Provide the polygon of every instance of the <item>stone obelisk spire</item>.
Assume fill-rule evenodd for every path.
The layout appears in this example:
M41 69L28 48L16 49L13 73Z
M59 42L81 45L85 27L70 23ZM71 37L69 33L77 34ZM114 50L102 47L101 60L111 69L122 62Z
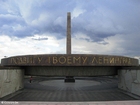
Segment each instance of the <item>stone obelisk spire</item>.
M71 54L71 13L69 11L67 14L67 41L66 50L67 48L66 54Z

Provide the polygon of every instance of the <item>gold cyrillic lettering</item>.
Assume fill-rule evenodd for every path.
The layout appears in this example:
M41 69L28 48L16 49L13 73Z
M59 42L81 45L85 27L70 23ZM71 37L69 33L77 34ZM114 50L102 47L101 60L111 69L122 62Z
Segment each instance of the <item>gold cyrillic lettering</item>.
M58 61L57 57L53 57L53 64L59 63L58 62Z
M25 57L23 57L23 59L22 63L27 63L27 58Z
M115 63L121 63L121 61L117 56L115 59Z
M110 58L110 64L114 63L114 58Z
M102 57L99 57L98 60L99 64L102 64Z
M31 63L33 63L33 58L31 56L29 59L30 64Z
M83 57L82 56L83 64L86 62L87 58L86 56L85 58Z
M40 63L42 61L42 57L38 57L38 62Z
M72 64L72 61L70 60L72 60L70 56L68 56L67 59L67 64Z
M62 55L59 59L59 63L62 64L66 63L66 58L63 56ZM63 59L63 60L62 61L62 59Z
M128 64L131 64L131 59L129 58L128 60Z
M17 61L13 58L11 58L11 63L17 64Z
M23 63L22 62L22 58L20 56L19 60L19 64Z
M123 58L123 64L127 63L127 58Z
M96 58L95 56L92 60L92 63L96 62L97 64L98 62Z
M77 57L73 57L73 63L76 63L77 60L79 64L80 62L80 57L76 58Z
M105 57L104 56L103 62L105 63L109 63L109 59Z

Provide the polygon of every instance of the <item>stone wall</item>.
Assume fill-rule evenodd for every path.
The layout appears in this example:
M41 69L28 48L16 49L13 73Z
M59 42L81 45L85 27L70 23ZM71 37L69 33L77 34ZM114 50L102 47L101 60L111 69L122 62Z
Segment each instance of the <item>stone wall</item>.
M117 75L117 68L112 66L113 67L104 66L106 67L100 66L102 67L92 66L68 66L70 67L66 66L31 66L23 68L25 69L25 75L40 76L104 76Z
M1 67L0 65L0 98L1 98L7 95L15 92L18 91L18 90L23 88L24 86L23 82L24 78L23 79L24 75L24 70L16 67Z
M132 93L140 96L140 67L128 67L124 68L120 69L122 70L118 70L118 80L119 78L118 84L118 88L119 88L128 92L131 92Z

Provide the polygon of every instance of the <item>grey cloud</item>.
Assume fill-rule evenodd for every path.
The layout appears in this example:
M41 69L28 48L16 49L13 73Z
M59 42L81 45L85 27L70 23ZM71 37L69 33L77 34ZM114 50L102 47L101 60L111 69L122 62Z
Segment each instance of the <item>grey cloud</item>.
M137 34L135 33L131 34L127 34L127 36L123 36L124 41L125 42L121 43L122 48L124 48L126 52L124 52L125 55L129 55L138 56L140 55L140 45L139 47L140 43L140 40L139 42L140 36L138 32Z
M22 18L18 16L8 14L6 15L0 14L0 18L1 22L0 20L0 26L5 25L11 25L11 26L15 24L18 24L25 25L25 23L23 19L24 18Z
M21 5L17 5L17 9L19 8L19 10L18 10L20 14L17 19L16 15L15 17L14 17L6 15L2 18L0 19L3 20L1 23L2 26L6 24L6 25L11 26L8 28L12 31L8 32L6 31L10 31L9 30L2 28L1 29L3 30L3 34L6 34L10 36L10 35L14 35L18 37L23 37L30 36L34 34L42 34L46 32L55 33L59 33L60 35L61 36L56 36L57 38L61 38L65 36L66 32L65 32L66 20L62 20L67 18L62 18L67 16L66 15L67 11L69 11L69 8L74 7L75 2L73 2L73 0L71 2L67 3L67 1L59 0L55 2L50 1L52 0L40 2L38 0L34 0L36 1L30 4L32 4L30 9L27 11L26 7L28 8L26 4L27 1L21 3L23 5L22 7L19 7ZM45 17L42 23L41 20L36 26L32 25L32 21L34 20L38 20L41 14L48 14L50 18L48 19L47 17L45 21ZM11 28L12 26L13 27L17 24L21 24L19 25L24 26L24 30L14 30ZM58 17L62 17L61 22L57 23L56 24ZM10 2L9 5L14 5L15 7L15 4L20 4L20 3ZM15 9L11 8L13 9L12 11L16 10ZM24 10L25 8L25 10L27 13L24 12ZM24 21L19 21L19 20L23 20ZM25 7L23 7L24 6L25 5L26 6ZM17 0L16 2L18 2ZM18 11L14 11L16 12ZM64 23L65 25L63 25ZM62 4L59 4L60 3Z
M33 38L31 39L41 41L44 40L48 40L48 38L42 38L38 37L40 38Z
M72 29L72 33L81 32L85 33L92 38L95 38L101 40L107 37L120 33L124 33L124 31L133 30L132 28L133 28L128 22L130 23L131 21L135 23L137 22L131 20L135 16L131 16L132 12L131 12L130 16L126 18L127 19L123 19L120 15L124 16L123 13L124 13L122 9L124 7L118 8L111 8L113 4L115 7L115 3L120 3L118 2L112 3L106 1L102 2L89 1L85 3L84 1L80 2L76 1L65 1L61 0L55 1L56 2L50 0L42 2L40 2L36 0L36 1L32 3L30 10L27 11L28 16L25 17L27 18L22 17L23 15L21 11L21 18L20 16L16 17L5 15L5 17L1 17L1 25L5 24L14 26L16 24L21 24L22 26L26 25L28 25L23 28L28 27L23 31L25 32L21 31L17 30L18 31L13 30L13 34L14 34L19 37L23 36L20 34L24 33L25 36L32 35L36 33L40 34L45 32L56 33L60 33L61 37L60 38L65 37L66 25L66 12L68 12L68 10L73 11L78 5L81 8L86 10L87 11L76 18L72 19L73 24ZM38 20L39 16L42 14L46 14L49 13L50 18L45 20L45 18L43 22L37 23L39 24L35 26L31 25L33 20ZM61 22L60 22L56 24L56 20L58 20L58 17L62 17ZM117 17L112 16L111 12L116 12L115 16L119 15ZM108 12L106 8L111 9L113 9L112 10ZM119 9L122 12L118 13ZM107 17L105 14L106 12L108 15ZM30 21L27 24L26 21ZM105 8L105 9L102 7L103 6L105 6ZM9 35L12 34L10 31ZM106 6L105 5L107 5L107 2L108 4L108 6ZM59 36L55 36L57 37L59 38ZM21 10L20 8L19 13ZM27 7L22 8L23 9ZM133 17L131 18L129 18L129 17ZM28 19L28 20L25 19L29 18ZM122 27L120 28L117 27Z

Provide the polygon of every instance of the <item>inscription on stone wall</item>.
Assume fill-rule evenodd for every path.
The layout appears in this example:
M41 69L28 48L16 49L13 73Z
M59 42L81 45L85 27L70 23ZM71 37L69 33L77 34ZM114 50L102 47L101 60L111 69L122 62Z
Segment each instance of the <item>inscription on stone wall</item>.
M12 57L9 59L9 63L13 65L51 65L49 66L54 65L61 65L59 66L68 65L90 65L88 66L97 65L131 65L133 61L132 60L134 59L126 57L109 56L95 56L97 55L93 56L85 56L87 55L82 56L70 55L61 55L57 56L51 55L52 56L46 55L48 56L41 56L37 55L35 56L26 56Z

